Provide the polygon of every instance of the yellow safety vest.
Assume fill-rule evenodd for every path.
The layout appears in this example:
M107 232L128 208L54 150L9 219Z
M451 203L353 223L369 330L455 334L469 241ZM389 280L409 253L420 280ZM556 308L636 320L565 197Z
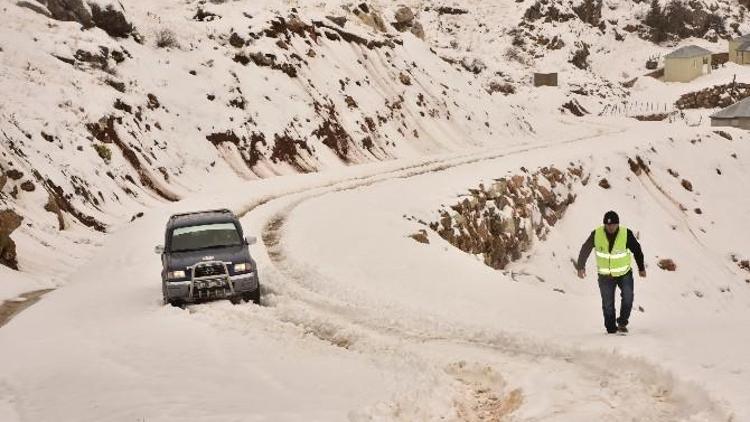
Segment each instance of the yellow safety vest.
M600 226L595 230L594 243L598 270L598 274L617 277L627 274L631 269L631 253L627 248L627 227L620 226L613 245L610 252L609 241L604 226Z

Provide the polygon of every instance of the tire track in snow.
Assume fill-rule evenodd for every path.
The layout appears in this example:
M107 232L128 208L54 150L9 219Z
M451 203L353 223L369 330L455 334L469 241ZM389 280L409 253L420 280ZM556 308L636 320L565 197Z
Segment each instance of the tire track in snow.
M556 147L593 138L600 134L562 142L557 144L528 147L503 153L467 159L414 166L402 172L398 171L362 178L348 186L344 183L334 184L328 191L305 195L295 199L280 212L276 213L265 226L262 235L269 258L281 275L292 282L280 288L268 288L268 292L295 301L299 306L311 309L316 313L330 316L324 330L320 330L319 321L305 321L305 317L286 319L321 339L339 347L349 348L356 347L357 340L347 340L345 333L356 326L359 334L366 333L406 340L414 344L449 342L470 349L487 349L493 353L507 354L511 359L535 360L549 357L564 366L572 366L601 383L593 388L610 392L614 396L629 396L634 403L645 399L653 401L650 406L641 406L646 412L643 420L666 421L679 420L681 415L690 415L707 420L729 420L700 388L677 382L667 373L652 365L638 359L614 356L610 353L569 349L511 336L500 332L488 334L486 330L468 327L442 326L434 321L411 320L396 322L382 318L370 310L354 309L348 304L337 302L314 291L306 280L317 277L307 269L301 269L284 251L280 240L287 216L302 202L332 193L361 188L384 181L421 175L454 167L531 151ZM474 404L457 403L455 407L466 415L466 409L484 409L484 416L491 416L492 408L506 416L510 412L507 407L491 405L500 403L496 396L489 394L486 388L477 389ZM612 415L626 417L632 410L618 414L616 406L602 399L611 409ZM520 391L514 393L506 397L510 402L518 402L522 400ZM618 372L610 369L608 363L614 358L619 359ZM700 404L689 403L698 396ZM681 395L687 395L692 400L684 400Z

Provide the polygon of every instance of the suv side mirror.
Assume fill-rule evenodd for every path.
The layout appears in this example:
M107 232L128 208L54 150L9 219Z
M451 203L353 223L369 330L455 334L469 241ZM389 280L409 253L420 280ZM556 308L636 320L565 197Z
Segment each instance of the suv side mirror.
M164 253L164 246L162 245L157 245L154 249L154 251L155 253L160 255Z
M244 238L247 245L252 245L257 243L257 238L253 236L248 236Z

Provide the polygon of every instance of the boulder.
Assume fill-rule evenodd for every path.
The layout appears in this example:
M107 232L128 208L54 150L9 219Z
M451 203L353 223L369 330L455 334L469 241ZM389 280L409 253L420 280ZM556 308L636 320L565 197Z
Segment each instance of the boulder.
M413 11L409 7L403 6L396 11L395 16L396 22L400 24L407 24L412 23L415 17Z
M7 182L8 177L7 177L2 169L0 169L0 190L1 192L3 188Z
M676 269L676 265L672 259L662 259L657 263L658 267L664 270L669 271L675 271Z

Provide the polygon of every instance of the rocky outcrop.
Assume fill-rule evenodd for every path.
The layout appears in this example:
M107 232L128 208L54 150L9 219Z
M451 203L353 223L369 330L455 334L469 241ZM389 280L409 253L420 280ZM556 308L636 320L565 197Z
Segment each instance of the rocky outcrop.
M353 13L366 25L380 32L387 32L387 28L384 20L379 12L373 9L365 3L363 3L353 10Z
M429 224L430 228L448 242L465 252L482 256L486 265L496 269L503 269L509 262L519 259L525 251L529 250L535 238L544 240L552 227L562 217L568 206L574 202L573 185L582 182L583 169L580 165L563 171L553 167L545 167L532 174L525 173L498 179L490 186L480 184L478 189L471 189L469 194L464 196L462 200L448 209L441 210L439 220Z
M46 4L47 8L54 19L65 21L75 21L80 23L85 28L90 28L95 26L91 11L88 5L82 0L42 0L41 3Z
M409 7L403 6L397 9L394 16L395 20L392 24L398 31L403 32L409 31L420 39L425 39L425 33L422 24L417 20L413 11Z
M10 209L0 211L0 264L18 270L18 266L15 243L10 237L11 233L21 225L23 218Z
M106 32L111 36L124 38L129 36L133 31L133 27L127 20L124 14L124 10L121 5L116 6L112 4L108 4L103 7L95 3L90 4L93 20L95 25Z
M40 3L45 4L51 15L54 19L65 21L75 21L81 24L85 29L97 27L103 30L113 37L128 37L133 31L133 27L127 20L123 9L120 3L111 3L104 5L94 2L89 2L82 0L40 0Z

